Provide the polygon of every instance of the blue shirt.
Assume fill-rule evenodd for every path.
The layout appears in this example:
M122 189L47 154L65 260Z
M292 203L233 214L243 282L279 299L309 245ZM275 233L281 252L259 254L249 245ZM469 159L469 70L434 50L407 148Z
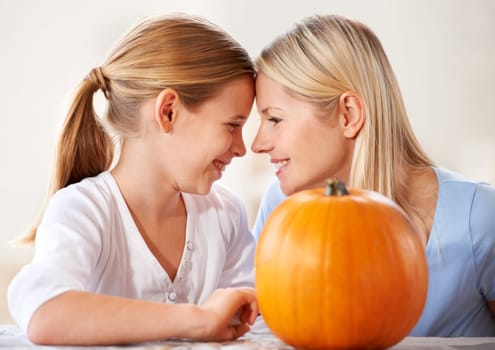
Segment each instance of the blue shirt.
M441 168L434 168L439 183L438 196L432 228L426 248L429 271L429 285L426 304L420 319L409 335L414 336L433 336L448 337L471 336L495 336L495 317L488 308L487 301L495 301L495 188L486 184L477 183L464 179L459 175ZM266 220L273 209L286 198L280 188L279 182L276 178L268 188L261 202L253 231L254 237L258 239Z

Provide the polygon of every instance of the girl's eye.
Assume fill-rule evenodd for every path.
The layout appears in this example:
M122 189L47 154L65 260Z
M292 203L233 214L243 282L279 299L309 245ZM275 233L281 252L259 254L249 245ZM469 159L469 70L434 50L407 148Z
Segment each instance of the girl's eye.
M276 125L283 120L281 118L270 116L272 117L270 117L267 119L268 121L274 123L272 124Z
M228 123L227 126L229 130L229 131L233 132L235 129L240 127L240 124L236 123Z

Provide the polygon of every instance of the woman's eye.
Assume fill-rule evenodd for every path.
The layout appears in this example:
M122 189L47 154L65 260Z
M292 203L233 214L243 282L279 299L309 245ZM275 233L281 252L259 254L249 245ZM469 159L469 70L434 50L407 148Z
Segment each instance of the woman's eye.
M269 117L267 120L271 122L275 125L279 123L283 119L275 117L271 116L273 117Z

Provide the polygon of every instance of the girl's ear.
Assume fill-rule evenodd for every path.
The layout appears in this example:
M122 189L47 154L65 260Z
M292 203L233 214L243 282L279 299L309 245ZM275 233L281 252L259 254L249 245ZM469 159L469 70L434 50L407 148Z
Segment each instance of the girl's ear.
M157 97L155 103L155 119L160 129L164 133L171 133L173 129L173 124L176 118L177 112L176 114L177 105L179 102L179 97L177 93L174 89L167 88L161 91Z
M347 138L356 138L362 128L364 124L365 118L365 108L361 97L357 93L350 91L341 94L339 98L338 105L340 117L339 119L341 126L344 130L343 135Z

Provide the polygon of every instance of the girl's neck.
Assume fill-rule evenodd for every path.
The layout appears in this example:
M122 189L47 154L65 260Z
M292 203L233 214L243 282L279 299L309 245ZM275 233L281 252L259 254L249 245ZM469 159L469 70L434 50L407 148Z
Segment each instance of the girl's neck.
M187 219L187 213L184 201L180 192L176 190L171 186L150 176L151 171L146 171L141 174L137 168L129 169L118 164L111 172L117 183L135 224L138 230L149 249L173 282L176 275L183 253L186 235Z
M142 217L146 217L147 222L158 222L166 217L172 216L173 217L184 213L180 190L174 188L170 183L153 175L153 170L145 167L125 167L118 163L115 168L110 171L115 179L124 198L130 210Z

